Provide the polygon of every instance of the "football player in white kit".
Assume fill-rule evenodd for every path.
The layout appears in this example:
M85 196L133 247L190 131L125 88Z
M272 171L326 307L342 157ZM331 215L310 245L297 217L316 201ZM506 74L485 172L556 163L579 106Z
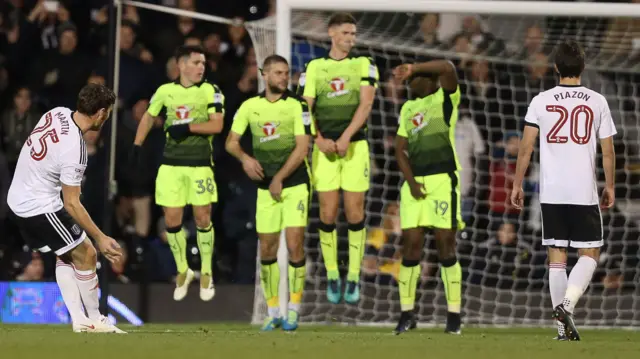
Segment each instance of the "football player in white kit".
M85 132L100 129L109 116L116 97L109 88L101 85L89 84L80 91L75 112L67 108L57 107L44 114L29 136L21 150L7 200L15 221L28 245L42 252L53 252L57 255L56 279L72 320L74 332L125 333L112 324L99 312L98 289L98 279L96 273L97 253L88 236L95 240L101 252L113 263L121 258L121 249L115 240L105 235L94 223L80 201L81 183L87 164L87 151L83 136Z
M557 47L555 55L555 69L560 78L559 85L534 97L531 102L525 118L525 128L519 151L511 201L518 209L523 207L524 198L522 183L539 132L540 134L540 199L542 216L543 244L548 246L549 272L549 287L554 310L553 314L558 323L558 340L581 340L572 316L576 304L588 286L598 263L600 248L603 244L603 228L600 210L612 207L615 199L614 182L615 158L613 140L616 131L606 99L600 94L581 85L581 75L584 69L584 50L574 41L567 41ZM606 184L600 201L598 197L596 173L596 156L598 141L601 147ZM580 257L567 278L566 267L568 247L576 248Z

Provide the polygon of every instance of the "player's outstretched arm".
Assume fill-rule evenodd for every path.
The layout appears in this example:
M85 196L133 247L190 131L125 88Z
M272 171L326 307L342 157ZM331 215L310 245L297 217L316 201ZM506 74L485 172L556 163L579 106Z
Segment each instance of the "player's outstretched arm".
M529 166L531 157L537 136L539 131L537 127L529 126L525 126L522 140L520 141L520 145L518 153L515 177L514 178L511 199L512 205L518 209L522 209L524 205L524 193L522 187L525 174Z
M81 186L71 186L63 183L62 186L62 192L64 200L64 207L67 212L88 234L92 238L96 241L100 250L110 262L114 262L118 261L122 255L120 247L115 240L107 236L99 229L91 218L80 200Z
M615 201L615 153L613 141L613 136L600 139L602 154L602 160L605 176L606 183L601 202L601 206L603 209L612 207Z
M134 141L134 146L142 146L155 121L157 117L152 115L148 113L150 112L145 112L140 122L139 123Z

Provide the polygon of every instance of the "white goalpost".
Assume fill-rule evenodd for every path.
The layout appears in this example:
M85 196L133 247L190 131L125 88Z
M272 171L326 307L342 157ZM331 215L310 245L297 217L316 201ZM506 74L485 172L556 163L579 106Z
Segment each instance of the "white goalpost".
M356 52L373 58L380 71L380 86L368 126L372 161L372 182L366 205L367 229L371 236L367 243L366 269L361 282L361 302L357 305L330 305L325 297L326 277L317 234L317 200L312 205L305 246L308 270L300 318L303 323L327 324L392 325L397 321L400 311L396 274L401 243L396 229L384 227L393 221L390 210L397 202L400 177L388 140L395 135L398 112L407 95L402 85L390 83L389 70L398 64L423 58L446 58L466 64L460 79L465 108L461 116L474 123L483 143L472 151L475 160L465 172L472 176L468 228L458 236L458 256L463 267L463 321L464 325L513 326L552 326L545 248L540 247L540 227L535 166L530 177L530 210L521 216L496 215L488 198L491 191L492 166L499 153L506 152L501 139L518 130L511 125L522 120L529 101L544 85L535 88L528 76L539 65L528 58L514 55L526 51L525 36L530 26L538 26L543 33L543 43L550 47L568 36L576 37L587 49L587 69L583 78L585 85L603 94L609 102L618 130L618 159L625 167L618 169L617 210L605 215L605 245L594 282L576 308L578 325L601 328L614 327L640 328L640 247L640 186L636 168L640 168L640 83L637 65L629 58L602 57L611 47L610 25L622 18L640 18L640 5L620 4L524 1L450 0L277 0L276 16L244 23L253 43L259 65L270 54L276 53L288 59L296 76L310 59L325 55L330 45L325 24L332 12L348 11L356 15L358 30ZM422 14L438 12L442 27L469 15L481 22L483 30L504 42L500 53L460 53L456 46L424 46L420 37ZM417 315L421 326L442 325L446 314L444 291L439 278L432 238L428 237L416 301ZM233 24L232 19L125 0L116 3L223 24ZM280 289L281 310L285 315L288 295L286 244L282 236L278 260L281 278ZM267 312L259 280L256 280L252 324L261 324ZM338 223L340 271L346 268L346 238ZM511 228L516 242L500 247L501 236ZM476 77L483 67L489 74L486 84ZM476 94L475 89L494 89L485 96ZM545 54L543 67L547 67L551 52L539 50ZM623 26L616 28L621 38L627 35ZM627 46L640 55L640 44ZM440 42L448 44L452 39L451 35ZM549 69L545 75L555 81Z

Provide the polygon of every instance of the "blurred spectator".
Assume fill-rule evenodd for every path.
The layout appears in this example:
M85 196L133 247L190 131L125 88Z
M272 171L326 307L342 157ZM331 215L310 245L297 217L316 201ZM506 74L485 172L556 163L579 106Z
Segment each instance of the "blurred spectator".
M11 184L11 177L10 173L8 169L8 164L3 152L0 149L0 233L5 234L5 222L9 214L9 210L7 202L7 196L10 184Z
M476 15L477 16L468 16L463 19L463 27L461 33L465 35L469 38L474 53L481 54L485 54L491 56L496 56L502 54L505 47L504 42L493 35L483 30L480 17Z
M226 37L221 46L220 51L224 58L231 63L235 63L239 60L245 57L246 53L251 46L251 42L243 23L244 19L238 17L233 19L233 23L228 26Z
M175 26L168 25L162 27L160 32L154 38L154 47L158 56L159 60L163 62L172 56L176 48L184 43L186 38L193 37L201 37L202 30L200 25L194 18L186 16L177 16ZM180 10L193 11L197 11L195 0L177 0L177 6Z
M397 280L399 272L402 257L402 253L400 249L402 234L399 213L399 204L396 202L391 202L386 205L380 227L370 228L366 244L362 270L366 280L375 282L381 284L388 284L393 280Z
M534 55L540 53L545 54L545 55L550 53L550 49L546 46L545 41L545 37L543 29L539 25L535 24L527 28L523 46L520 50L520 52L515 55L515 59L524 60L530 59Z
M84 173L82 184L82 201L91 218L99 219L103 218L104 208L104 191L108 182L105 177L106 159L106 154L102 140L98 131L87 131L83 136L87 149L87 167Z
M120 28L121 33L120 48L123 53L139 60L146 64L149 64L153 62L153 56L151 52L145 48L145 47L141 42L137 41L136 26L134 23L124 19Z
M462 212L463 220L468 223L473 212L475 200L472 191L475 174L477 171L475 164L475 159L479 156L485 153L485 143L476 124L467 113L461 113L457 122L455 132L456 139L455 142L456 150L462 170L460 172L460 185Z
M518 150L520 138L518 132L508 132L505 136L501 146L495 152L490 167L490 192L489 196L490 208L490 215L493 222L492 228L501 223L508 220L513 221L517 220L519 211L511 205L510 196L515 173Z
M54 49L58 47L61 40L62 32L58 29L59 25L70 22L70 14L62 2L56 1L57 2L39 0L27 18L24 31L19 35L29 39L35 38L39 38L41 42L41 48L45 50Z
M436 48L442 46L438 38L438 30L440 23L440 14L436 13L428 13L423 15L420 25L419 43L427 48Z
M524 120L529 104L533 98L541 92L553 88L556 83L555 77L551 68L547 55L539 52L532 55L529 59L524 74L512 76L512 82L515 88L516 110L516 118L520 124L516 127L521 130L524 125Z
M600 64L606 66L633 66L640 63L640 18L636 17L619 17L611 20L599 53L596 60ZM640 7L640 0L633 0L630 2L637 3Z
M3 112L0 124L0 133L3 134L2 143L3 143L10 172L13 173L21 150L27 138L39 120L41 115L35 108L32 101L32 95L30 89L26 87L20 87L15 93L12 106Z
M76 26L71 23L67 22L59 26L58 33L59 43L56 51L51 51L45 56L37 57L30 73L30 83L33 90L46 100L45 107L60 106L74 108L76 104L76 97L81 88L85 84L90 73L88 58L77 50L78 39Z
M42 281L44 278L44 263L39 253L35 252L29 252L30 259L28 263L24 268L21 274L16 277L16 281Z

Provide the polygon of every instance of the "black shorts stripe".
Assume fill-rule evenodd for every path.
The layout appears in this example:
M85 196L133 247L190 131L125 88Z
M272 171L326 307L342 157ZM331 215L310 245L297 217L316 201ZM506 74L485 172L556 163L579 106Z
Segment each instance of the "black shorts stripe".
M69 232L62 224L59 220L54 213L45 213L46 218L57 233L63 239L65 243L69 244L73 244L73 237Z
M451 216L451 229L457 229L457 213L458 197L457 193L458 179L456 172L449 172L448 174L450 178L451 182L451 208L450 212Z
M39 249L44 252L48 251L52 251L59 255L65 253L79 243L81 239L85 236L84 232L68 213L63 209L53 213L47 213L25 218L12 214L11 218L20 230L22 236L26 243L32 249Z

